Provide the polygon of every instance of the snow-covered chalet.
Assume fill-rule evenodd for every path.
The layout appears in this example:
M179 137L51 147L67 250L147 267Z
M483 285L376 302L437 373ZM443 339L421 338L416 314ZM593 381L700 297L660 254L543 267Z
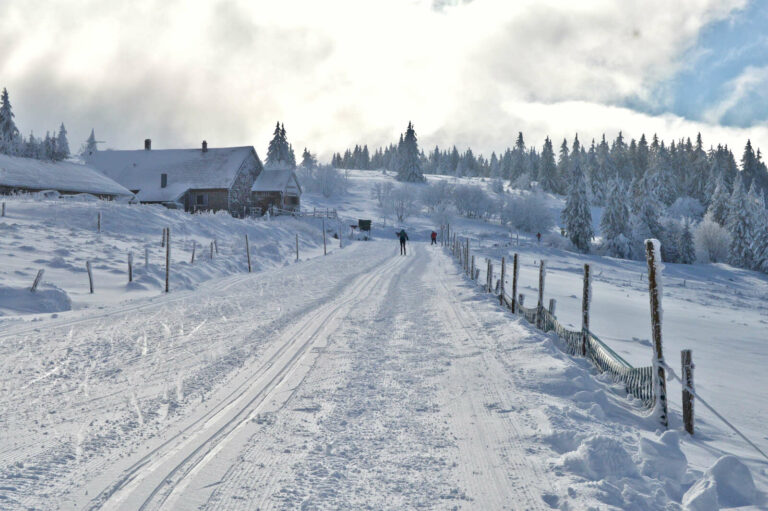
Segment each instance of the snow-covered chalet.
M260 211L264 212L273 208L291 211L298 211L300 208L300 199L302 191L301 187L294 171L289 169L264 169L254 182L251 189L252 195L252 202Z
M107 177L91 166L65 161L48 161L4 155L0 155L0 193L4 194L17 193L27 193L54 190L63 195L88 194L104 199L129 198L133 195L128 189Z
M162 204L168 207L183 209L190 212L227 210L232 216L239 217L245 215L250 202L251 187L263 168L253 146L221 148L209 148L204 140L200 149L174 149L152 150L151 139L146 139L144 150L109 150L96 152L90 156L90 164L134 193L140 202Z

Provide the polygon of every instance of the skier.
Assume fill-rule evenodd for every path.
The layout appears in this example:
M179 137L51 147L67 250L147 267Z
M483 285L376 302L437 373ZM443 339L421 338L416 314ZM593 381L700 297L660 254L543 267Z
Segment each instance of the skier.
M406 255L406 241L408 240L408 236L404 229L401 229L401 231L396 233L399 239L400 243L400 254L402 255Z
M437 233L434 231L432 231L431 234L431 243L432 245L436 245L437 243L436 238L437 240Z

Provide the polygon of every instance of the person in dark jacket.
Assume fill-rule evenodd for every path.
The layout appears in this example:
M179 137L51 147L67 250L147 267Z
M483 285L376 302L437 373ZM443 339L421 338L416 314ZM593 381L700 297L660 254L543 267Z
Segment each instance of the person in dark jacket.
M437 232L433 231L431 233L431 244L436 245L437 243L436 238L437 240Z
M407 234L404 229L401 229L401 231L396 233L399 239L400 243L400 254L402 255L406 255L406 241L409 239Z

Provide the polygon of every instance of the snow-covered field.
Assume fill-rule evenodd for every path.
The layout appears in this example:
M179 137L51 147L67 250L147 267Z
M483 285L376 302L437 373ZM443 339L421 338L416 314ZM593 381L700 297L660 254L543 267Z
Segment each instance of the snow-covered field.
M391 179L381 173L351 172L347 196L329 199L305 193L304 206L338 208L347 219L373 218L376 241L350 243L324 257L317 220L235 220L223 215L190 215L161 208L98 202L7 199L7 217L0 219L4 242L0 250L3 318L0 339L0 507L11 509L639 509L712 509L715 494L723 507L767 506L768 464L699 405L695 439L681 432L678 385L669 381L673 412L670 432L659 431L655 420L582 360L564 354L556 341L506 312L463 277L448 253L425 242L434 222L420 214L405 220L412 241L408 257L398 256L390 219L385 225L371 195L373 184ZM765 450L768 389L766 337L768 278L724 265L667 265L664 271L665 346L669 363L675 368L680 348L693 348L697 390ZM580 265L593 264L592 330L636 366L650 364L647 293L641 263L581 255L538 245L528 235L512 238L507 228L456 218L453 228L471 237L474 253L494 258L520 252L522 292L534 300L538 259L548 261L546 298L556 298L558 318L579 327ZM162 293L164 271L161 228L171 226L174 274L171 294ZM40 292L51 292L50 306L40 298L21 304L39 267L46 270ZM97 292L89 294L84 261L92 260ZM255 273L247 274L244 234L249 234ZM135 283L127 285L127 252L134 251ZM300 235L302 260L294 263L295 233ZM216 238L220 253L210 259L209 246ZM144 247L150 247L150 267L144 268ZM102 211L102 233L96 233L97 212ZM196 262L190 263L192 241L197 243Z

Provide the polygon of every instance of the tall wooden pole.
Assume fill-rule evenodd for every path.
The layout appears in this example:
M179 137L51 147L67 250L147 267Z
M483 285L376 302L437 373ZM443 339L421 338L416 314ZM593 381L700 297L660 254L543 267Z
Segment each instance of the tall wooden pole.
M170 229L168 226L166 229L166 264L165 287L165 292L168 293L169 291L170 269L171 257L170 232Z
M474 280L475 268L475 255L472 255L471 260L471 270L470 279Z
M133 256L132 252L129 252L128 257L128 272L129 282L132 282L133 278Z
M658 392L657 396L660 416L659 419L665 429L668 425L668 417L666 391L666 380L662 344L661 303L661 297L659 287L659 283L660 275L657 274L657 256L654 244L659 242L650 239L646 241L646 254L648 270L648 276L651 316L651 325L654 344L654 358L656 369L656 383Z
M91 263L90 261L86 261L86 267L89 279L89 285L90 293L93 294L94 292L94 288L92 270Z
M501 262L500 290L499 297L500 305L504 306L505 288L505 257L502 257Z
M296 261L299 261L299 243L298 234L295 235L296 255Z
M322 221L322 227L324 255L327 255L326 236L325 227L325 218L323 218Z
M688 349L681 351L681 359L683 388L682 393L683 417L685 429L690 435L694 435L694 408L693 404L694 397L692 392L694 388L693 372L694 366L692 359L692 351Z
M545 275L545 261L540 259L539 280L538 298L537 309L537 327L541 329L543 326L544 293Z
M582 356L586 356L587 352L587 340L589 328L589 310L591 298L590 293L591 281L589 264L584 264L583 288L582 307L582 341L581 352Z
M513 280L511 298L511 309L513 313L517 312L516 306L518 283L518 275L519 271L518 264L518 255L516 252L513 256Z
M245 241L247 257L248 268L248 272L251 273L252 269L251 262L251 257L249 247L249 243L248 236L246 233L245 237Z

